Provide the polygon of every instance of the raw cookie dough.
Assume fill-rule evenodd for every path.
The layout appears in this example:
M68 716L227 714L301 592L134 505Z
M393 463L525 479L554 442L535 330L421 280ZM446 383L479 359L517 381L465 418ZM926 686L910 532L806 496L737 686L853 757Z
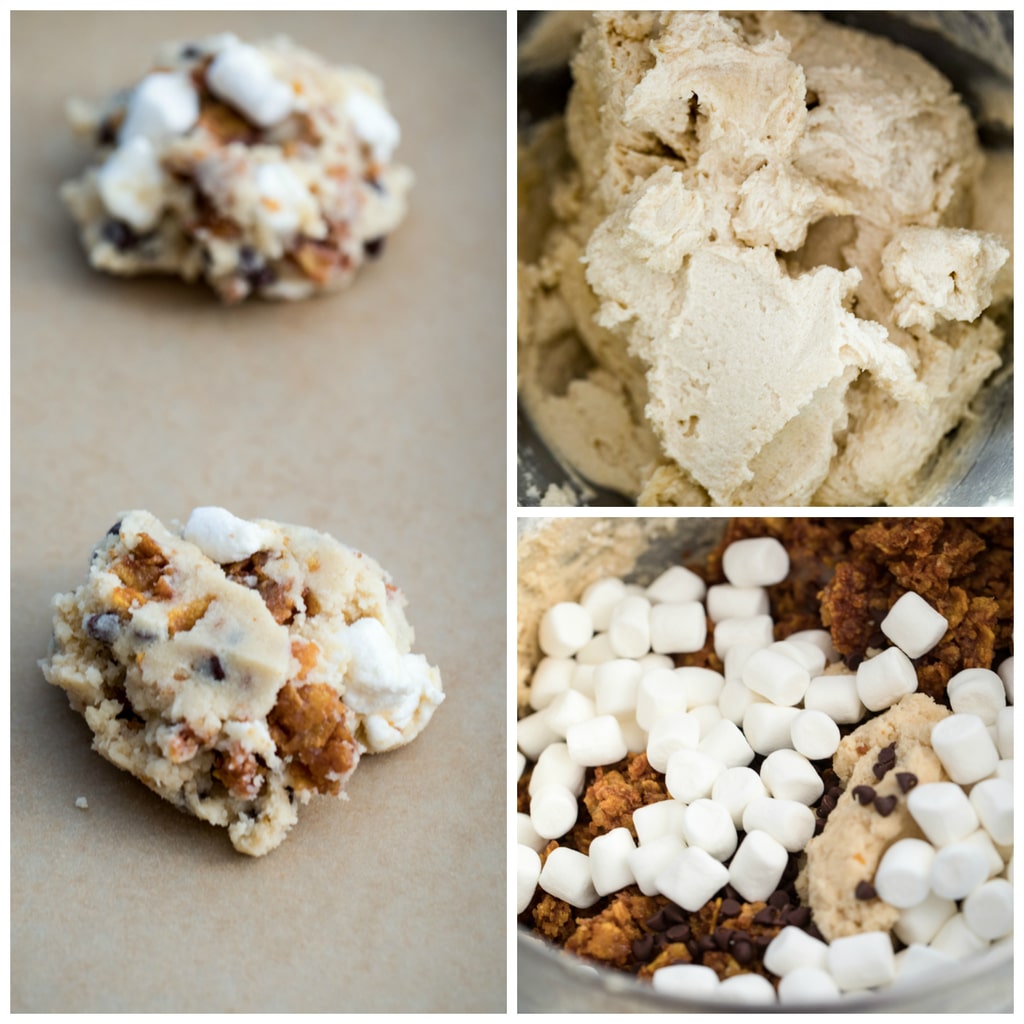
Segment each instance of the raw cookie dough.
M94 732L94 749L181 809L227 829L234 847L258 857L278 846L297 819L297 808L318 793L340 796L362 753L388 750L415 739L443 699L440 674L422 655L409 653L414 634L404 615L405 597L375 560L311 529L264 520L244 521L219 508L196 509L183 529L170 530L145 510L125 513L94 551L87 582L73 592L56 596L52 649L41 665L46 680L61 687Z
M563 127L547 124L521 149L520 194L522 223L519 274L519 388L528 416L557 454L593 483L618 489L643 505L908 505L943 437L962 420L983 382L1000 366L1004 332L995 315L1009 302L1008 239L973 230L973 203L985 162L969 114L944 77L915 53L877 37L797 13L599 12L583 35Z
M379 256L387 237L403 219L412 178L410 170L391 161L401 133L384 100L380 82L359 68L332 66L282 36L251 46L225 33L190 43L164 45L151 70L130 89L97 103L74 99L67 106L72 127L95 148L93 166L61 188L94 268L121 275L172 274L189 281L204 279L225 302L237 303L252 295L293 301L348 285L365 260Z

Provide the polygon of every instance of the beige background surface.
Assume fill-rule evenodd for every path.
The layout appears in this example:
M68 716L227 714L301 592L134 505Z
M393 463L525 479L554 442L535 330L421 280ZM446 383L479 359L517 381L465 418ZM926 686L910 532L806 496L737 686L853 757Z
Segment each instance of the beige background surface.
M502 1010L505 1005L504 799L505 795L505 14L14 14L12 25L12 643L11 984L13 1011L158 1010L193 1011ZM426 732L409 748L365 760L350 783L348 803L322 800L308 807L283 847L258 861L235 854L224 831L186 817L90 751L88 728L36 669L50 634L49 597L83 583L90 550L123 508L145 507L162 518L184 518L196 504L223 504L237 513L312 525L376 556L406 592L420 650L441 667L449 696ZM145 70L156 43L224 30L255 39L282 31L330 58L362 65L382 77L404 134L398 154L418 175L409 218L349 292L296 306L257 304L223 310L206 290L168 281L117 281L90 271L55 190L86 158L63 125L62 106L68 94L93 96L129 83Z

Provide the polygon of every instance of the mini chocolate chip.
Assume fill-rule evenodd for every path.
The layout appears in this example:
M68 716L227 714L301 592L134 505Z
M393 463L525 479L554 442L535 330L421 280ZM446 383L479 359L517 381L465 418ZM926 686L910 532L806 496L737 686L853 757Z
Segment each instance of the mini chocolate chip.
M120 634L121 628L120 617L115 613L102 613L89 616L85 622L85 629L89 636L107 645L113 644Z
M880 796L875 798L874 805L877 812L885 818L895 809L898 801L896 795L884 796Z
M835 799L826 794L822 799L819 805L819 812L826 816L835 808L836 804Z
M719 950L724 952L728 950L733 938L733 930L725 927L718 927L714 934L714 940Z
M771 907L766 907L756 913L753 918L753 922L758 924L769 925L776 923L777 917L777 911Z
M108 220L104 225L102 231L103 238L119 250L124 251L135 247L140 242L140 237L133 229L123 222L118 220Z
M676 905L669 903L664 909L665 919L668 926L688 923L688 917L685 911Z
M809 907L803 906L799 906L787 911L784 916L787 923L795 927L804 928L810 921L811 912Z
M762 951L768 947L776 935L766 934L761 935L753 936L752 940L755 946Z
M689 940L691 934L691 930L689 924L680 924L672 926L666 930L665 934L667 939L671 942L685 942Z
M824 937L820 930L812 921L805 929L808 935L821 941L825 941Z
M731 953L735 960L742 966L747 966L754 960L754 947L747 937L736 939L731 950Z
M187 44L180 50L180 58L187 60L194 60L202 55L202 51L196 44Z
M874 801L876 794L874 789L867 785L859 785L853 788L852 794L858 801L862 805L868 805Z
M742 909L740 902L732 898L727 898L722 901L720 909L721 915L726 918L730 918L738 916Z
M117 138L117 127L111 120L105 119L99 126L96 138L97 145L102 146L112 146L116 144Z
M111 526L107 532L107 536L112 536L119 535L122 523L123 521L119 520Z
M386 236L382 236L365 241L363 246L365 255L369 258L374 259L378 258L381 254L385 246Z
M879 751L878 760L882 763L894 764L896 759L895 743L893 743Z
M645 926L653 931L661 932L666 930L669 924L666 918L665 908L661 908L645 921Z
M919 780L915 774L908 772L898 772L895 777L901 792L906 793L917 785Z
M212 655L209 660L209 665L210 673L215 680L220 681L226 678L226 674L222 663L217 655Z
M716 950L716 945L714 937L711 935L703 935L698 938L698 949L703 953L712 952Z
M768 905L779 909L783 908L789 901L789 897L787 893L780 889L776 889L769 897L767 901Z
M366 181L368 185L376 191L383 194L385 191L383 184L377 178L367 178Z
M892 764L888 764L880 762L876 762L872 767L873 774L877 780L881 780L892 767Z
M634 958L641 961L646 961L651 955L654 945L654 936L649 933L632 942L632 953Z
M875 887L870 883L866 881L860 881L855 888L854 894L857 899L865 901L877 898L877 893Z

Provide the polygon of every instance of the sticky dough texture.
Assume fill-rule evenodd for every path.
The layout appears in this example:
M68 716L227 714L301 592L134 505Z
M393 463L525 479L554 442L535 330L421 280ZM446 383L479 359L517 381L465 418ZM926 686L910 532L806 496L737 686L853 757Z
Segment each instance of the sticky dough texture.
M52 650L41 666L47 681L62 688L94 733L93 748L181 809L229 830L231 841L240 852L260 856L277 846L297 819L297 808L318 792L340 796L362 753L391 749L417 737L443 698L440 674L422 655L409 653L414 633L404 614L405 597L375 560L315 530L261 519L245 524L247 536L259 542L245 559L222 564L148 512L127 512L94 551L87 581L75 591L56 596ZM375 689L375 674L382 665L394 674ZM350 688L361 696L351 705L345 701Z
M970 230L974 188L985 163L967 111L938 71L906 49L808 14L596 13L572 66L575 83L564 118L565 153L553 159L550 126L520 153L526 181L554 168L538 215L548 230L519 265L520 391L535 425L559 454L594 482L620 489L644 504L774 505L912 503L917 478L987 377L999 366L1003 331L984 310L1007 297L1007 247L999 238ZM536 203L536 182L524 195Z

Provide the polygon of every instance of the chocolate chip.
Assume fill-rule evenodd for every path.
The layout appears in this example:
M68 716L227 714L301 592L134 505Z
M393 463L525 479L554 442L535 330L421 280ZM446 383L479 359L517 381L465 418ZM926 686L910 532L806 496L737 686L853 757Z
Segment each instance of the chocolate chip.
M635 959L641 961L646 961L650 958L654 945L654 936L649 933L632 942L632 954Z
M98 146L112 146L116 144L118 131L115 123L109 119L105 119L99 126L96 137L96 142Z
M111 526L107 532L107 536L114 536L119 535L122 523L123 521L119 520Z
M102 231L103 238L119 250L123 251L131 249L138 245L140 237L134 230L122 221L114 220L107 220L104 225Z
M115 613L101 613L89 616L85 622L85 629L89 636L105 644L110 645L114 643L120 634L121 628L120 617Z
M803 906L799 906L787 911L784 917L787 924L800 928L804 928L810 921L811 912L809 907Z
M875 799L874 804L875 810L885 818L895 809L898 801L896 795L884 796L880 796Z
M732 918L737 916L741 913L742 907L739 901L731 898L725 898L722 902L720 909L721 916L725 918Z
M368 185L376 191L382 194L385 192L383 184L377 178L367 178L366 181Z
M688 917L685 911L676 905L670 903L664 909L665 919L668 926L688 923Z
M853 788L852 794L858 801L862 805L867 805L873 802L876 796L875 790L871 786L865 785L859 785Z
M827 817L836 806L836 800L827 794L821 799L819 806L819 813Z
M227 677L222 663L217 655L212 655L209 660L209 667L210 673L215 680L221 681Z
M686 942L690 939L691 931L689 924L678 924L672 926L666 930L665 934L667 939L671 942Z
M908 772L898 772L895 777L898 785L902 793L906 793L917 785L919 780L915 774Z
M785 891L778 889L771 894L767 901L769 906L781 909L789 903L789 896Z
M714 937L711 935L704 935L699 937L697 942L699 951L703 953L712 952L716 950L716 943Z
M860 881L857 885L854 891L855 897L860 900L865 901L877 898L877 893L875 887L870 883L866 881Z
M777 911L771 907L766 907L756 913L753 919L754 923L765 925L771 925L776 923L777 919Z
M895 744L894 742L880 751L878 757L878 761L884 764L894 764L896 759Z
M202 51L196 44L187 44L182 47L180 54L181 59L190 60L196 59L202 55Z
M735 960L742 966L747 966L754 960L754 946L748 938L737 938L733 944L731 953Z
M363 246L365 255L369 258L374 259L378 258L381 254L385 246L386 236L382 236L365 241Z
M890 764L885 764L881 762L876 762L872 767L873 774L877 780L881 780L893 766Z
M657 932L663 932L669 927L669 923L666 917L665 908L662 908L645 921L645 927Z

